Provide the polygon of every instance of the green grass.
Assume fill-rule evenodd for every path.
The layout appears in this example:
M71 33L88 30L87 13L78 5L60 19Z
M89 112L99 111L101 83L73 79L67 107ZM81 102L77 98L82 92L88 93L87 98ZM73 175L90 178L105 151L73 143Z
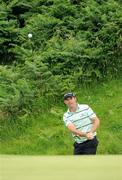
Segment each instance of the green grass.
M1 161L0 170L1 170L0 175L0 179L3 180L20 180L24 179L29 180L41 180L39 179L46 180L63 180L61 179L68 180L75 180L73 179L79 180L77 179L90 180L121 180L122 178L122 171L121 173L122 165L122 156L117 156L113 155L111 156L59 156L0 156L0 163Z
M7 124L2 129L2 134L1 132L2 139L0 149L0 154L8 154L41 155L39 154L46 155L71 155L73 150L72 143L73 145L73 140L71 135L68 131L64 125L62 120L63 112L66 111L66 107L64 106L63 101L55 105L46 113L41 114L41 113L37 116L32 115L28 121L30 122L30 125L26 127L24 125L19 126L18 124L14 124L11 126ZM78 98L78 102L81 103L89 104L96 113L101 120L101 124L98 130L99 147L98 148L97 154L122 154L122 143L121 145L122 130L122 83L121 79L117 80L113 80L109 82L94 85L91 87L85 87L81 86L76 92Z

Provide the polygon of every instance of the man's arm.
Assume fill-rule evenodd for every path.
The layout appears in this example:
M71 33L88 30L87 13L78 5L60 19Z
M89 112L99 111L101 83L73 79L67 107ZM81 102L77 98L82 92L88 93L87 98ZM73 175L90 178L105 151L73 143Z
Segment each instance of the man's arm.
M93 126L90 132L87 133L87 138L89 139L93 139L93 133L96 131L100 124L100 121L98 117L94 117L93 119L92 117Z
M96 118L92 118L93 126L91 130L92 133L94 133L99 126L100 125L100 121L98 117L94 117Z
M73 123L69 123L67 126L68 129L74 134L81 137L86 137L86 133L80 131L76 129L76 128Z
M69 123L67 126L68 129L74 134L81 137L87 137L87 139L93 139L93 134L96 130L98 127L100 123L100 121L98 117L94 117L93 119L92 117L93 126L90 132L87 133L79 131L80 130L77 130L73 123Z

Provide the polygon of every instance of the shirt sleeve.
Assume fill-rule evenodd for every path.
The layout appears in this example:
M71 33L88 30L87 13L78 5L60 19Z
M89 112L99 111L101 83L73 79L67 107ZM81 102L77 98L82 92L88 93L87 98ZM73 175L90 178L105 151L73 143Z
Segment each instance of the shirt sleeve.
M66 126L68 126L68 124L72 123L66 116L65 114L63 117L63 120Z
M88 108L88 112L87 112L90 119L91 119L96 117L96 115L93 110L89 107Z

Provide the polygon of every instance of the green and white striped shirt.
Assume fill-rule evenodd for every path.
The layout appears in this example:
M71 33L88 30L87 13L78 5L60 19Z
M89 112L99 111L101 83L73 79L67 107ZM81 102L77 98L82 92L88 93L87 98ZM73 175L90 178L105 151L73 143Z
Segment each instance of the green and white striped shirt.
M96 115L93 111L88 105L82 104L78 104L76 112L70 112L69 110L65 113L64 114L63 119L66 126L68 126L69 123L73 123L77 130L79 130L86 133L87 132L89 132L92 128L93 124L91 119L96 117ZM87 138L85 137L80 137L72 133L73 136L75 140L75 142L80 143L81 143L87 140ZM96 132L95 131L93 135L96 136Z

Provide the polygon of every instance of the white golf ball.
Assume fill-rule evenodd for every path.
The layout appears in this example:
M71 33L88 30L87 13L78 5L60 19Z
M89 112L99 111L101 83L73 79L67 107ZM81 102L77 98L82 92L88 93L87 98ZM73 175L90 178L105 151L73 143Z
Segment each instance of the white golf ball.
M28 38L32 38L32 34L30 32L28 35Z

